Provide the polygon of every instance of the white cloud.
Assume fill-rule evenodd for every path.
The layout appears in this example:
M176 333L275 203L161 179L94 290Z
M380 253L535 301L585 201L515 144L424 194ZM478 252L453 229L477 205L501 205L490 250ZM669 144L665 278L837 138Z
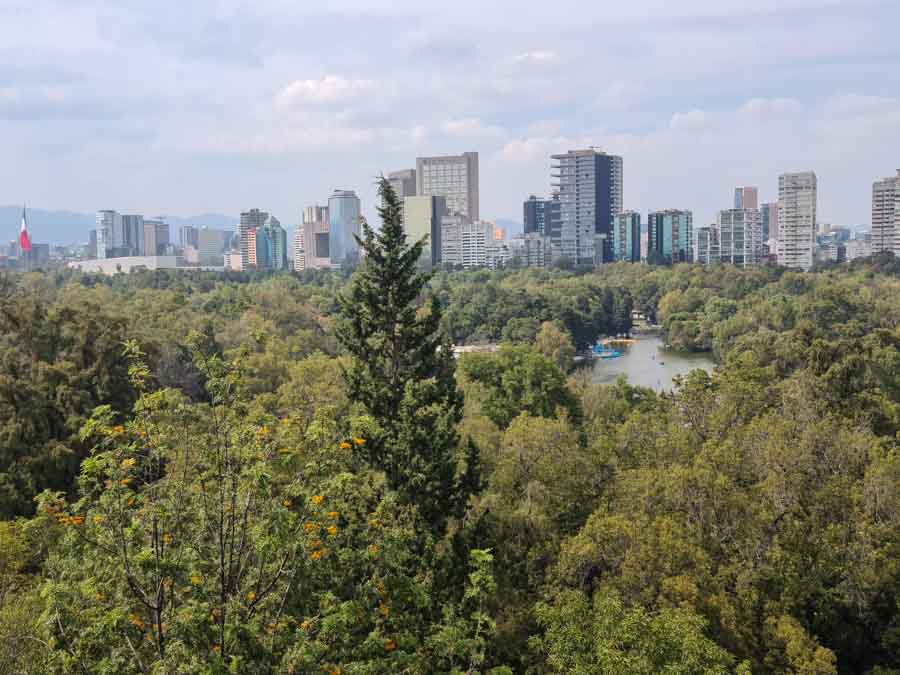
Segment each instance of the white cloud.
M740 114L751 116L765 117L778 116L799 112L802 108L801 102L793 98L753 98L741 106L739 110Z
M706 114L701 110L693 110L688 112L673 114L670 123L670 128L674 130L689 130L701 128L706 124Z
M305 105L328 105L352 99L372 89L374 84L372 80L362 79L347 79L338 75L327 75L319 79L295 80L280 91L276 99L277 106L283 109Z
M503 135L503 131L498 127L484 125L480 119L471 117L445 121L440 128L447 134L454 137L474 139L482 139L486 140L498 138Z
M514 56L514 61L518 63L543 64L552 63L559 60L559 56L556 52L548 50L535 50L533 51L524 52Z
M594 103L595 107L604 110L623 110L635 107L643 98L646 94L647 90L645 86L636 82L629 81L625 82L613 82L606 86L596 97Z

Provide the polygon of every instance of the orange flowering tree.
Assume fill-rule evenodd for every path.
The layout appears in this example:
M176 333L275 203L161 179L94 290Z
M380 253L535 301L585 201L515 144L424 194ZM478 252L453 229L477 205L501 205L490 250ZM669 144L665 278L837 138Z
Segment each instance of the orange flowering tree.
M140 352L131 344L132 378L141 394L130 420L120 421L109 408L99 407L82 433L95 444L95 451L82 465L79 500L69 504L60 493L43 493L34 526L44 529L52 551L45 566L43 627L50 652L47 672L434 672L442 655L433 646L436 635L461 640L454 654L459 663L477 662L490 626L469 620L475 606L444 607L435 586L435 545L426 522L389 487L382 473L357 468L354 452L365 445L371 420L346 421L353 433L340 433L341 422L324 412L310 421L305 414L277 419L261 411L243 395L240 365L199 349L196 357L205 377L209 402L193 403L174 390L150 391Z

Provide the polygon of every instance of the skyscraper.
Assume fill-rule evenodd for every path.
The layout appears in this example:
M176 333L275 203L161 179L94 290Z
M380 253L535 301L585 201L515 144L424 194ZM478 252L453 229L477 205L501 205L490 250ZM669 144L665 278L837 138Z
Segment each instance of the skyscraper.
M416 159L416 196L442 196L446 198L448 211L453 215L460 214L466 222L474 222L480 218L479 203L479 157L477 152L466 152L461 155L449 156L421 157Z
M525 234L537 233L543 236L551 236L553 217L559 215L560 202L556 194L552 199L546 200L532 195L523 204L523 221Z
M328 216L328 206L311 205L304 208L302 221L304 224L309 223L327 223L329 219Z
M641 216L639 212L631 211L625 211L617 216L616 223L613 234L613 241L614 259L618 261L633 262L640 262L641 258L640 244L641 234Z
M359 199L354 191L344 190L335 190L329 199L328 208L330 231L330 240L329 244L331 261L331 267L336 268L355 265L359 259L359 247L355 237L361 233L361 207Z
M744 209L730 209L719 211L717 225L717 234L720 262L735 265L741 267L751 267L759 264L762 253L762 229L759 209L746 208Z
M135 256L145 255L143 244L144 244L143 227L144 219L142 215L121 215L124 237L123 248L128 249L129 254Z
M179 244L183 249L189 247L198 248L198 237L199 229L191 225L183 225L179 227Z
M401 203L407 197L416 196L417 185L416 184L416 169L405 169L388 173L387 179L392 186L397 197Z
M705 265L712 265L719 262L719 252L718 229L718 225L707 225L695 229L695 243L694 247L695 261L700 264Z
M754 186L743 186L741 187L736 187L734 193L734 209L759 209L758 196L758 188Z
M668 209L663 211L651 212L648 216L648 231L649 235L648 252L648 261L656 263L693 262L693 235L692 212L687 210Z
M240 220L238 227L238 234L242 264L242 268L246 270L251 264L251 257L255 257L255 243L251 247L250 236L250 231L259 229L265 224L269 217L269 213L256 209L252 209L248 211L241 213Z
M424 237L429 238L423 250L422 263L429 267L438 267L441 262L441 247L442 221L447 209L445 197L437 196L407 196L403 202L403 214L404 228L410 243L420 240Z
M280 270L287 269L287 237L285 229L282 227L278 219L270 215L262 229L265 235L264 240L265 252L263 264L259 264L259 260L262 256L258 252L257 256L258 260L258 265L269 269ZM258 238L257 243L257 248L259 252L260 241Z
M771 203L763 203L760 208L762 235L764 244L770 240L777 240L779 236L778 202Z
M96 225L98 246L97 247L97 258L100 259L116 256L115 249L120 246L124 240L124 234L122 230L122 218L120 214L113 210L101 210L97 212L95 221Z
M144 255L149 256L156 256L164 253L170 242L170 238L169 225L161 220L149 220L145 219L143 222L143 241Z
M620 156L612 155L589 148L551 156L555 164L550 168L554 188L558 189L560 203L560 254L576 264L590 264L612 260L612 231L616 216L622 211L623 161Z
M813 171L782 174L779 178L779 195L778 210L779 230L778 263L788 268L808 271L812 268L816 234L817 178Z
M871 247L872 253L891 251L896 256L900 256L900 169L897 169L897 176L877 180L873 183L872 202L872 214Z

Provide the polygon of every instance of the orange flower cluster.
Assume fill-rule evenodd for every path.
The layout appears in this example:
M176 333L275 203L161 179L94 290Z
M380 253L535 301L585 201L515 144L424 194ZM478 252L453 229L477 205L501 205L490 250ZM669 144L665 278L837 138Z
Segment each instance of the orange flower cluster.
M339 512L335 511L331 511L326 514L329 518L334 519L340 518L339 517Z
M324 496L320 495L315 495L311 498L311 502L316 506L320 506L324 501Z
M110 431L113 435L120 435L125 433L125 429L123 425L119 425L112 427Z
M321 527L318 523L309 523L304 524L304 529L307 533L311 533L316 532Z
M366 439L357 437L353 439L354 444L358 446L362 446L366 443Z
M397 648L397 643L395 640L391 639L384 642L384 647L385 651L389 653L395 651Z
M324 553L322 550L315 550L310 554L310 558L314 561L318 561L323 557Z
M339 447L343 450L347 450L351 448L352 447L349 442L343 441L345 442L341 442Z
M129 622L134 626L140 630L144 630L145 626L144 622L138 616L134 614L129 614Z
M335 536L337 533L337 527L333 525L326 527L326 532L331 536Z
M169 533L165 533L163 536L163 542L167 545L168 545L172 544L174 540L174 536L173 535Z
M286 508L290 508L292 504L291 500L286 498L282 502L282 506Z

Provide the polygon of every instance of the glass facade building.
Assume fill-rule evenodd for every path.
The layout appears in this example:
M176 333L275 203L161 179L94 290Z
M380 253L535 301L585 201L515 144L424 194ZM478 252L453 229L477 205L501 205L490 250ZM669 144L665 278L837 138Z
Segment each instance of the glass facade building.
M633 211L627 211L618 215L613 233L613 249L615 261L640 262L641 258L641 214Z
M662 263L693 262L693 236L692 211L671 209L665 211L651 212L648 216L648 261Z
M356 238L361 232L361 206L359 198L354 191L342 190L336 190L329 199L328 205L330 241L329 246L332 267L353 266L359 262L359 247Z

